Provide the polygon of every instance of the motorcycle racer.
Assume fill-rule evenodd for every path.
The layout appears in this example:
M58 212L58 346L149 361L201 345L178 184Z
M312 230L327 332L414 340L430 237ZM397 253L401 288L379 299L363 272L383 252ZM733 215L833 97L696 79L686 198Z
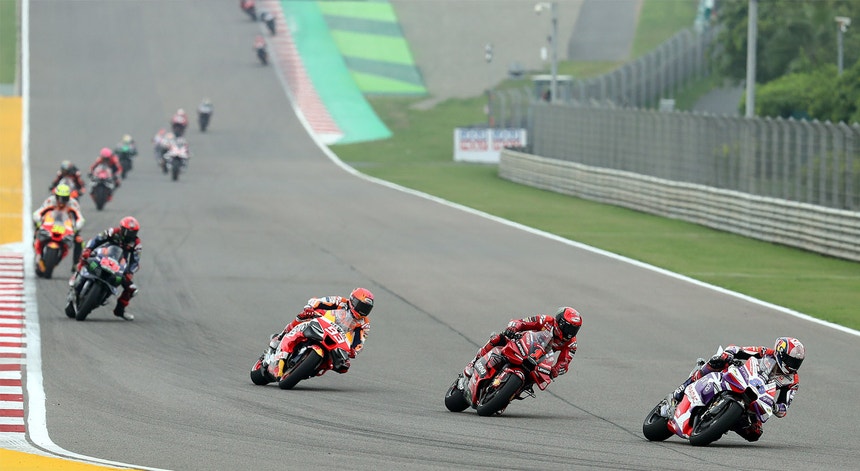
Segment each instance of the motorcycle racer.
M68 178L74 184L74 188L70 187L72 191L72 197L75 198L74 192L77 191L78 196L83 194L86 186L79 170L70 160L63 160L55 178L50 185L49 191L54 192L55 188L64 178Z
M504 331L500 334L494 334L484 346L479 349L474 360L470 362L465 371L468 377L471 373L471 369L475 361L488 353L492 348L505 344L508 339L516 338L518 333L525 331L551 330L553 334L552 340L547 347L558 353L556 361L550 372L551 378L555 378L566 373L570 363L577 349L577 334L582 324L581 315L573 307L559 307L554 316L538 315L525 318L511 320ZM539 358L531 358L535 365L539 362Z
M31 215L35 226L38 227L46 213L56 209L63 211L69 214L74 222L75 232L75 236L73 254L73 267L78 263L82 253L82 246L83 240L79 233L85 223L78 201L71 197L71 188L65 184L59 184L54 189L53 195L48 197L36 211ZM35 242L34 247L38 264L42 251L42 245L40 240L34 234Z
M701 366L671 394L669 408L673 408L683 398L686 387L709 373L723 371L735 360L745 360L753 357L759 359L759 370L767 374L767 382L777 384L777 394L773 413L778 418L786 417L788 409L799 387L799 376L797 372L805 357L805 348L798 339L790 337L778 337L772 349L764 346L744 346L730 345L706 362L700 359ZM746 414L732 430L748 441L753 442L758 440L762 434L762 422L751 423Z
M188 122L187 114L183 108L179 108L176 112L171 119L171 128L173 132L177 137L182 136L187 126Z
M93 164L90 166L88 174L91 178L96 167L101 164L107 165L113 173L114 187L119 189L120 183L120 176L123 170L118 157L110 148L105 147L100 150L99 155Z
M374 304L374 296L370 291L364 288L355 288L348 297L344 297L335 295L309 299L302 312L279 333L273 334L269 347L271 352L275 351L283 337L300 323L324 315L339 325L350 340L349 358L354 358L362 349L370 328L370 321L369 316ZM348 361L342 371L335 370L341 373L345 373L349 366Z
M134 319L133 314L125 312L131 298L138 293L138 288L133 282L133 275L139 268L139 262L142 250L142 244L138 234L140 227L139 222L133 216L125 216L118 226L109 228L101 232L88 242L75 269L75 273L69 281L71 289L80 289L77 285L77 275L90 255L92 251L101 246L109 243L121 247L128 262L127 269L122 281L123 290L114 309L114 315L130 321Z

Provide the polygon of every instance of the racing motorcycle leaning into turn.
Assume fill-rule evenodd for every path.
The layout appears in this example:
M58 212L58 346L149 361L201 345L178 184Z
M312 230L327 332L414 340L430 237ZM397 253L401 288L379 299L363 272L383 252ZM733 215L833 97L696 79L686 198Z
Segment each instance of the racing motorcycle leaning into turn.
M773 414L777 391L776 384L767 382L766 374L759 369L759 359L752 357L745 360L733 360L725 370L708 373L686 387L683 398L676 405L671 399L671 394L658 403L647 415L643 424L643 435L650 441L663 441L674 435L687 440L694 446L706 446L743 424L753 423L757 420L764 424ZM701 358L692 372L697 371L705 363ZM721 346L716 353L720 355L723 351Z
M545 390L552 381L551 371L556 359L556 352L551 350L547 354L547 347L552 339L552 331L542 330L540 331L524 331L502 345L494 347L486 354L467 366L463 372L459 374L447 391L444 400L446 408L453 412L460 412L470 407L474 408L479 416L489 416L503 413L512 401L535 396L533 387L537 385L540 390Z
M268 349L254 364L250 373L251 381L257 385L265 385L275 381L281 389L291 389L302 380L322 375L330 369L340 373L346 373L350 366L349 356L350 339L328 314L299 323L283 337L275 350Z

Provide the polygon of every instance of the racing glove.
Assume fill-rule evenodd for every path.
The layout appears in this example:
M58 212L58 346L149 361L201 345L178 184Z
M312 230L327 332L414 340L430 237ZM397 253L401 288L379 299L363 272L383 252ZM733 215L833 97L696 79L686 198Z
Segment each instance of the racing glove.
M708 362L708 365L715 370L721 370L728 364L734 360L734 356L731 352L725 351L718 355L714 355Z
M317 312L312 308L308 305L306 305L303 310L300 314L298 314L297 318L301 320L306 320L314 318L318 316Z
M87 248L86 250L85 248L81 254L81 260L87 260L91 255L91 250Z
M517 332L511 328L506 328L502 333L501 335L508 339L515 339L517 336Z

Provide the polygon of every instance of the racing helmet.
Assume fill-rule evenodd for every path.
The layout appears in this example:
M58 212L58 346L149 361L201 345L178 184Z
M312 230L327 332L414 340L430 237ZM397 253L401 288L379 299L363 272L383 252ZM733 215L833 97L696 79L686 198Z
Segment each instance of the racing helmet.
M787 337L781 337L776 339L774 350L774 355L778 368L785 374L792 374L797 372L805 357L805 349L802 343L795 338Z
M100 157L103 158L110 158L113 154L113 153L110 148L105 147L100 150Z
M120 229L119 234L123 243L130 244L136 241L140 226L137 220L131 216L126 216L120 222Z
M69 160L62 160L60 168L63 173L69 172L74 168L74 164Z
M121 139L121 144L125 145L129 145L133 144L134 140L130 134L124 134Z
M349 300L348 302L351 313L357 319L369 315L373 307L374 298L372 293L368 290L364 288L355 288L350 294Z
M560 307L557 311L555 317L557 325L558 325L557 334L562 340L569 340L576 336L582 324L582 320L580 315L573 307Z
M66 184L58 184L54 191L55 198L58 205L63 206L69 201L71 193L70 187Z

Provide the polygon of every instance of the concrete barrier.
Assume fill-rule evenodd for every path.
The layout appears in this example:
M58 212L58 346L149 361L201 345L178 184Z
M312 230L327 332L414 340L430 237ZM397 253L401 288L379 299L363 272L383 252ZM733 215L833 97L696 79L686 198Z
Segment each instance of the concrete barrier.
M692 222L716 229L770 242L777 243L848 260L860 261L860 213L753 195L694 184L665 180L633 173L589 166L567 161L552 159L505 149L500 155L499 176L506 180L599 202L621 206L665 217Z

